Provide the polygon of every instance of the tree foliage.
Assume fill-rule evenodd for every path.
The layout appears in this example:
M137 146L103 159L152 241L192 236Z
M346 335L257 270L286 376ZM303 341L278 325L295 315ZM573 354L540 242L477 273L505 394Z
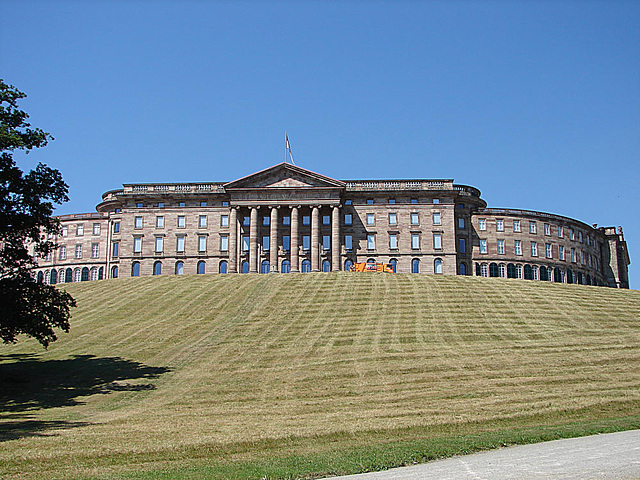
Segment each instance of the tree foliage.
M34 337L45 347L57 339L54 328L69 332L70 307L75 306L75 301L69 294L50 285L36 283L32 275L32 269L38 265L30 249L39 257L44 257L55 249L55 245L47 238L59 230L59 222L53 217L54 205L68 201L68 187L63 180L60 172L40 163L35 169L25 174L15 163L13 156L14 150L22 150L27 153L33 149L43 147L52 139L51 135L38 128L34 128L27 122L28 114L18 108L18 101L27 96L0 78L0 338L6 343L16 343L18 335L25 334Z

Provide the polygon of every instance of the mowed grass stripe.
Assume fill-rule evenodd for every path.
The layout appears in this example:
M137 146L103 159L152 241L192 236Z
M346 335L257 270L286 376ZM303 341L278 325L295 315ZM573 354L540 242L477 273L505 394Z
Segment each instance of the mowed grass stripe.
M108 372L94 371L78 360L82 382L106 382L106 389L83 396L68 404L35 408L27 412L3 411L0 422L72 422L42 430L53 435L26 434L4 442L0 455L0 475L54 478L151 468L161 463L186 465L207 458L215 462L256 461L268 452L301 452L330 451L334 445L349 449L381 442L401 431L402 441L416 441L428 432L446 432L472 424L476 429L517 428L547 419L558 424L570 418L583 421L640 417L640 340L640 292L509 280L413 275L359 275L337 273L293 275L204 275L126 279L65 285L78 299L71 332L43 352L29 340L9 349L13 353L34 354L41 364L57 359L74 363L74 355L88 355L107 364L115 359L169 369L155 378L121 378L110 384ZM241 456L221 454L246 443ZM7 358L0 365L20 368ZM56 458L72 459L59 465L52 461Z

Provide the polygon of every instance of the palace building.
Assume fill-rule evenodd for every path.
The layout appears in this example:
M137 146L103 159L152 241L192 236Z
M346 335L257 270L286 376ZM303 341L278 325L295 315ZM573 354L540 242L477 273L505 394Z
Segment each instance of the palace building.
M562 216L534 211L488 208L478 189L445 179L375 180L336 180L287 163L282 163L231 182L124 184L122 189L105 192L96 213L60 215L61 233L53 239L59 246L47 259L39 259L36 278L49 284L148 275L326 272L347 270L355 262L390 262L397 273L460 275L499 277L628 288L628 252L621 227L600 227Z

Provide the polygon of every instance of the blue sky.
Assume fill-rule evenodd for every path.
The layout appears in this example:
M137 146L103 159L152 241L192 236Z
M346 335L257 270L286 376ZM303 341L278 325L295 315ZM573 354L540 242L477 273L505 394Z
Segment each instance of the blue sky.
M447 178L478 187L490 206L539 210L569 216L590 224L623 225L631 254L631 287L640 289L640 83L640 1L398 1L346 2L244 1L1 1L0 6L0 76L29 95L22 104L33 124L52 133L56 140L44 149L15 157L24 169L41 161L61 170L70 188L71 201L58 209L58 213L93 211L103 192L131 182L232 180L282 161L285 129L298 165L338 179L371 178Z

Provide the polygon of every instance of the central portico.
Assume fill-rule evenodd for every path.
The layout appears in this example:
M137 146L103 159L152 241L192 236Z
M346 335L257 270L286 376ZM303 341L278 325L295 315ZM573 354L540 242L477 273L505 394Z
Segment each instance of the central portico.
M268 265L269 272L277 272L279 263L294 272L309 268L312 272L320 271L322 259L330 260L330 270L335 271L340 270L340 209L346 183L286 163L282 163L223 185L229 199L230 212L229 221L229 271L233 273L247 271L252 274L263 270ZM303 244L298 244L302 236Z

